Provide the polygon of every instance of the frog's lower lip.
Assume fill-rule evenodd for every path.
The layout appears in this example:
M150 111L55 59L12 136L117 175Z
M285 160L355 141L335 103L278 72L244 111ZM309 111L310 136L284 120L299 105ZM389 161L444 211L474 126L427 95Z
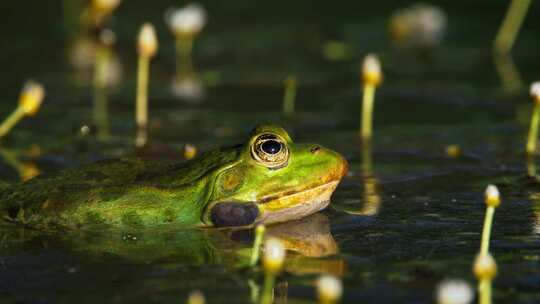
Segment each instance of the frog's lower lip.
M265 198L258 202L261 210L261 217L256 221L267 224L292 220L304 217L319 211L328 206L331 196L338 184L340 180L334 180L323 184L292 193L285 193L277 196Z

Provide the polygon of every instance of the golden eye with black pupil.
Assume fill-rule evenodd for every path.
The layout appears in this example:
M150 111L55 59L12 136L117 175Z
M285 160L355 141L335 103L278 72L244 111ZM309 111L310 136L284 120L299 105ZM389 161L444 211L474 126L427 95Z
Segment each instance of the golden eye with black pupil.
M272 134L265 134L258 137L254 142L251 148L251 152L254 159L263 165L271 169L278 169L283 167L287 165L288 160L289 156L289 151L287 146L282 138L276 135Z
M275 140L268 140L263 143L262 142L261 149L262 151L268 154L275 154L280 152L282 148L282 144L279 142Z

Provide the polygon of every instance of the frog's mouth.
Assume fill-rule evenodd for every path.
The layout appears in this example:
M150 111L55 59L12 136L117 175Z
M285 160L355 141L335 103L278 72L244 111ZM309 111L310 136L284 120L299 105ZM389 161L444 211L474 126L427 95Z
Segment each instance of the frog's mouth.
M257 220L257 222L266 224L286 221L298 219L319 211L327 207L330 202L331 196L339 183L339 180L335 180L313 187L291 193L285 193L274 196L265 197L257 202L259 209L260 215Z

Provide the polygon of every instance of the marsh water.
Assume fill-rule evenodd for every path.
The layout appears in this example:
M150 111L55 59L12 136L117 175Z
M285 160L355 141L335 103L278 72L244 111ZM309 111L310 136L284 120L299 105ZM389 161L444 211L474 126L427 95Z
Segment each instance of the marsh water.
M433 303L437 284L445 278L460 278L476 286L471 267L479 246L484 213L483 192L488 183L498 185L504 201L495 214L491 249L500 269L493 285L495 303L540 303L540 183L526 174L536 163L525 159L524 146L531 106L526 85L540 77L539 3L534 2L512 54L523 81L522 88L512 92L505 90L491 56L492 41L506 9L506 1L433 1L447 12L448 28L442 46L426 53L396 51L388 40L387 19L394 9L411 4L407 1L347 2L307 1L275 1L263 4L252 1L210 1L202 3L208 11L209 23L195 43L194 62L203 92L197 99L176 96L170 92L175 70L174 40L162 19L167 7L183 5L175 1L124 1L112 23L118 40L114 50L122 65L121 82L110 91L108 106L109 137L98 139L93 114L91 76L72 67L73 31L60 1L3 2L0 93L2 117L14 109L22 82L31 77L42 82L48 91L45 103L38 116L23 120L1 144L0 178L7 182L17 182L24 176L55 171L106 158L136 155L151 158L183 161L183 147L188 142L200 151L244 141L251 128L262 122L279 123L288 129L295 141L320 143L344 154L351 170L337 189L329 209L302 220L269 227L269 233L284 240L290 250L283 275L279 276L275 290L276 303L309 303L315 301L314 280L322 273L333 273L344 281L344 303ZM252 303L262 287L262 273L247 267L252 239L251 231L213 230L122 231L46 233L22 228L0 227L0 303L183 303L192 290L202 290L209 303ZM133 107L136 64L134 40L141 22L150 21L157 25L161 49L151 68L149 145L142 151L134 150ZM358 73L360 59L368 52L379 53L386 78L376 95L374 140L369 148L360 143L358 131L361 94ZM282 114L283 78L294 73L300 81L295 114L287 119ZM323 49L330 42L339 42L342 47L339 58L325 56ZM456 158L444 153L448 145L458 145L463 152Z

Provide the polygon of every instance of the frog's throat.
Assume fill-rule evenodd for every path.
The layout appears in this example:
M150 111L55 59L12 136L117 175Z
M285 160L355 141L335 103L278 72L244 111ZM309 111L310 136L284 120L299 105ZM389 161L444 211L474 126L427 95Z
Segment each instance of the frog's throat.
M261 215L256 222L267 224L288 221L298 219L319 211L327 207L330 202L330 198L339 183L338 179L324 184L293 193L281 195L273 197L268 197L258 202L257 201Z

